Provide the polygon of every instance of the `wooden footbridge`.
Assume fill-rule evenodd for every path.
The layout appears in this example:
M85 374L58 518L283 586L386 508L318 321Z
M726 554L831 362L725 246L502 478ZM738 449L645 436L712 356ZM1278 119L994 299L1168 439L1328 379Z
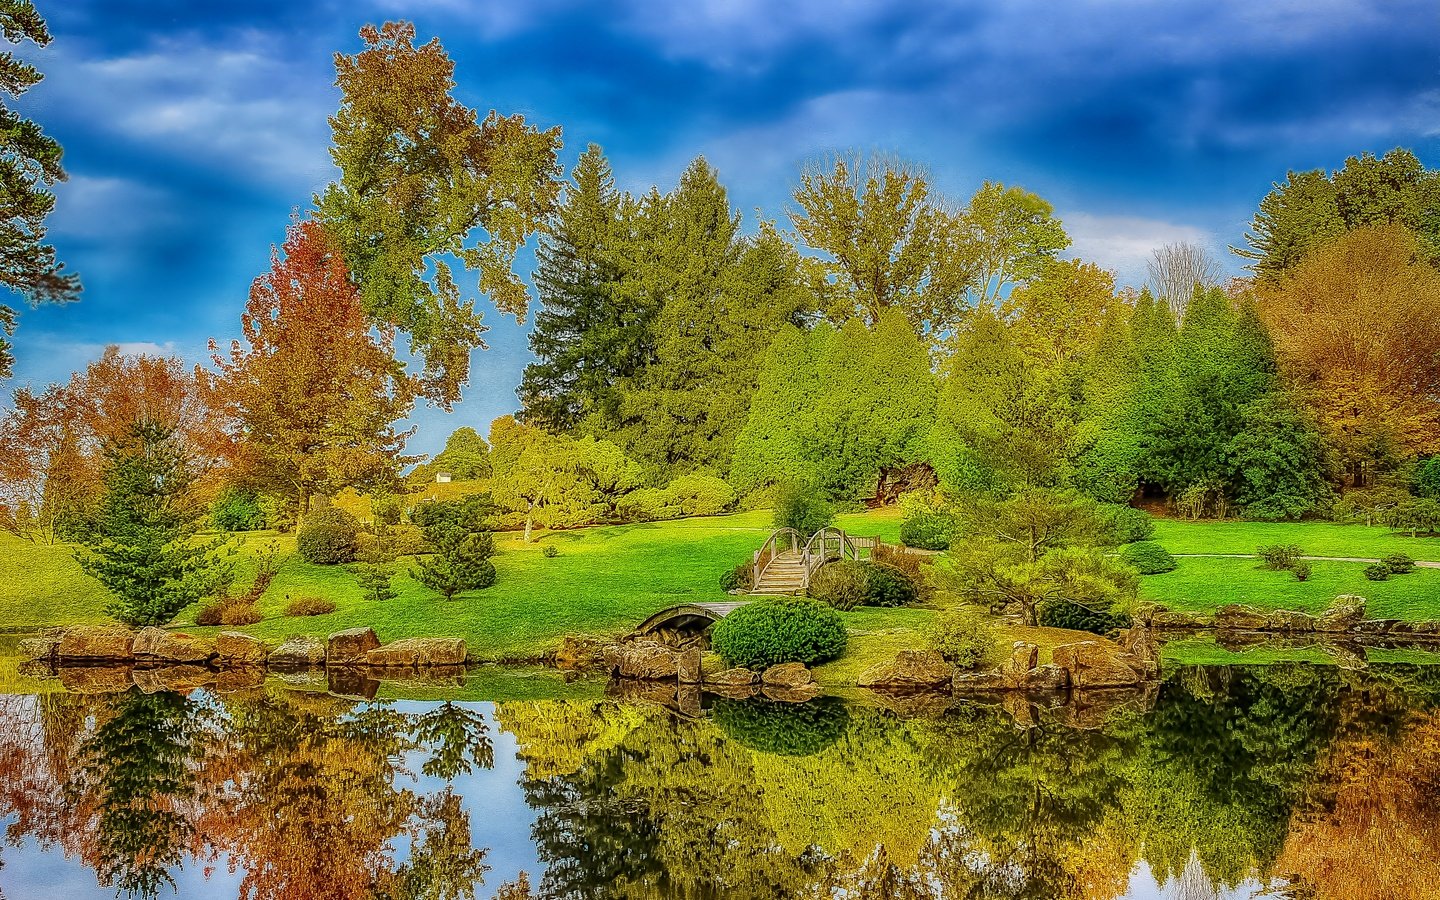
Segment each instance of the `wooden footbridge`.
M873 548L879 539L854 539L838 528L825 527L806 540L793 528L782 528L772 533L752 558L752 595L804 595L816 571L826 563L843 559L858 560L860 548ZM712 625L750 600L737 600L728 602L681 604L659 611L645 620L631 634L631 638L653 638L679 645L688 643L707 633Z

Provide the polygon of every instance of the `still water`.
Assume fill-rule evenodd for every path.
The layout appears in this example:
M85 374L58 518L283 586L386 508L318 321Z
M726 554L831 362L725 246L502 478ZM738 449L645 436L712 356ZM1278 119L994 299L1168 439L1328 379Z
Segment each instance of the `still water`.
M1158 691L1047 710L1020 704L846 702L831 698L799 705L709 698L698 715L581 686L565 699L484 702L349 699L272 681L245 691L62 693L0 696L0 894L8 900L137 897L377 900L488 898L1069 898L1084 900L1294 897L1306 900L1399 900L1440 896L1440 667L1388 666L1358 672L1286 663L1267 667L1193 667L1172 670Z

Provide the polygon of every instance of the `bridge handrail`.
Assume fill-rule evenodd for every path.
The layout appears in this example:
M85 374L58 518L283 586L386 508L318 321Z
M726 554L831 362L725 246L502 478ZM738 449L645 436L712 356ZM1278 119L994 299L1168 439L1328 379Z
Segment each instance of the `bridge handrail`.
M859 552L850 538L844 531L833 526L826 526L812 535L802 551L802 561L805 567L807 585L810 578L822 565L832 560L830 545L833 540L835 544L834 559L844 560L847 556L853 561L859 561ZM815 549L815 543L819 542L819 553Z
M801 536L795 529L788 527L783 527L772 532L760 549L755 552L752 563L752 584L758 584L765 569L773 558L779 555L778 544L781 538L787 538L789 542L789 550L793 551L799 548Z

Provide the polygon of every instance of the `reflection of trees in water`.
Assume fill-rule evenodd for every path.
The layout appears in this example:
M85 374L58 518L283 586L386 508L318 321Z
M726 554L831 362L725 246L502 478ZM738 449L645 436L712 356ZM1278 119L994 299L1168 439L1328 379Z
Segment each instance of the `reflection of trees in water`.
M101 696L66 695L35 700L28 710L12 709L14 698L4 698L0 766L36 773L27 781L0 784L0 814L17 814L10 840L29 834L46 845L56 842L94 868L101 881L139 897L155 896L188 856L211 863L226 855L232 868L244 868L242 898L329 898L365 900L444 900L473 897L484 870L484 851L472 848L468 814L452 790L425 797L398 786L401 759L411 751L429 752L439 778L492 765L493 755L483 719L458 705L409 716L382 704L361 705L325 695L273 690L215 700L208 695L131 692ZM397 842L409 847L408 861L395 863Z

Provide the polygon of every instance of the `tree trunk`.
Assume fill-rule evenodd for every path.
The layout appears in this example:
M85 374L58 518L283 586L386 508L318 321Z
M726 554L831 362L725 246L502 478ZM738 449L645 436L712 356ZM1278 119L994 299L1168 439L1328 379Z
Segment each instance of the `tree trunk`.
M531 540L532 532L534 503L532 502L528 505L524 529L523 542L528 544Z

